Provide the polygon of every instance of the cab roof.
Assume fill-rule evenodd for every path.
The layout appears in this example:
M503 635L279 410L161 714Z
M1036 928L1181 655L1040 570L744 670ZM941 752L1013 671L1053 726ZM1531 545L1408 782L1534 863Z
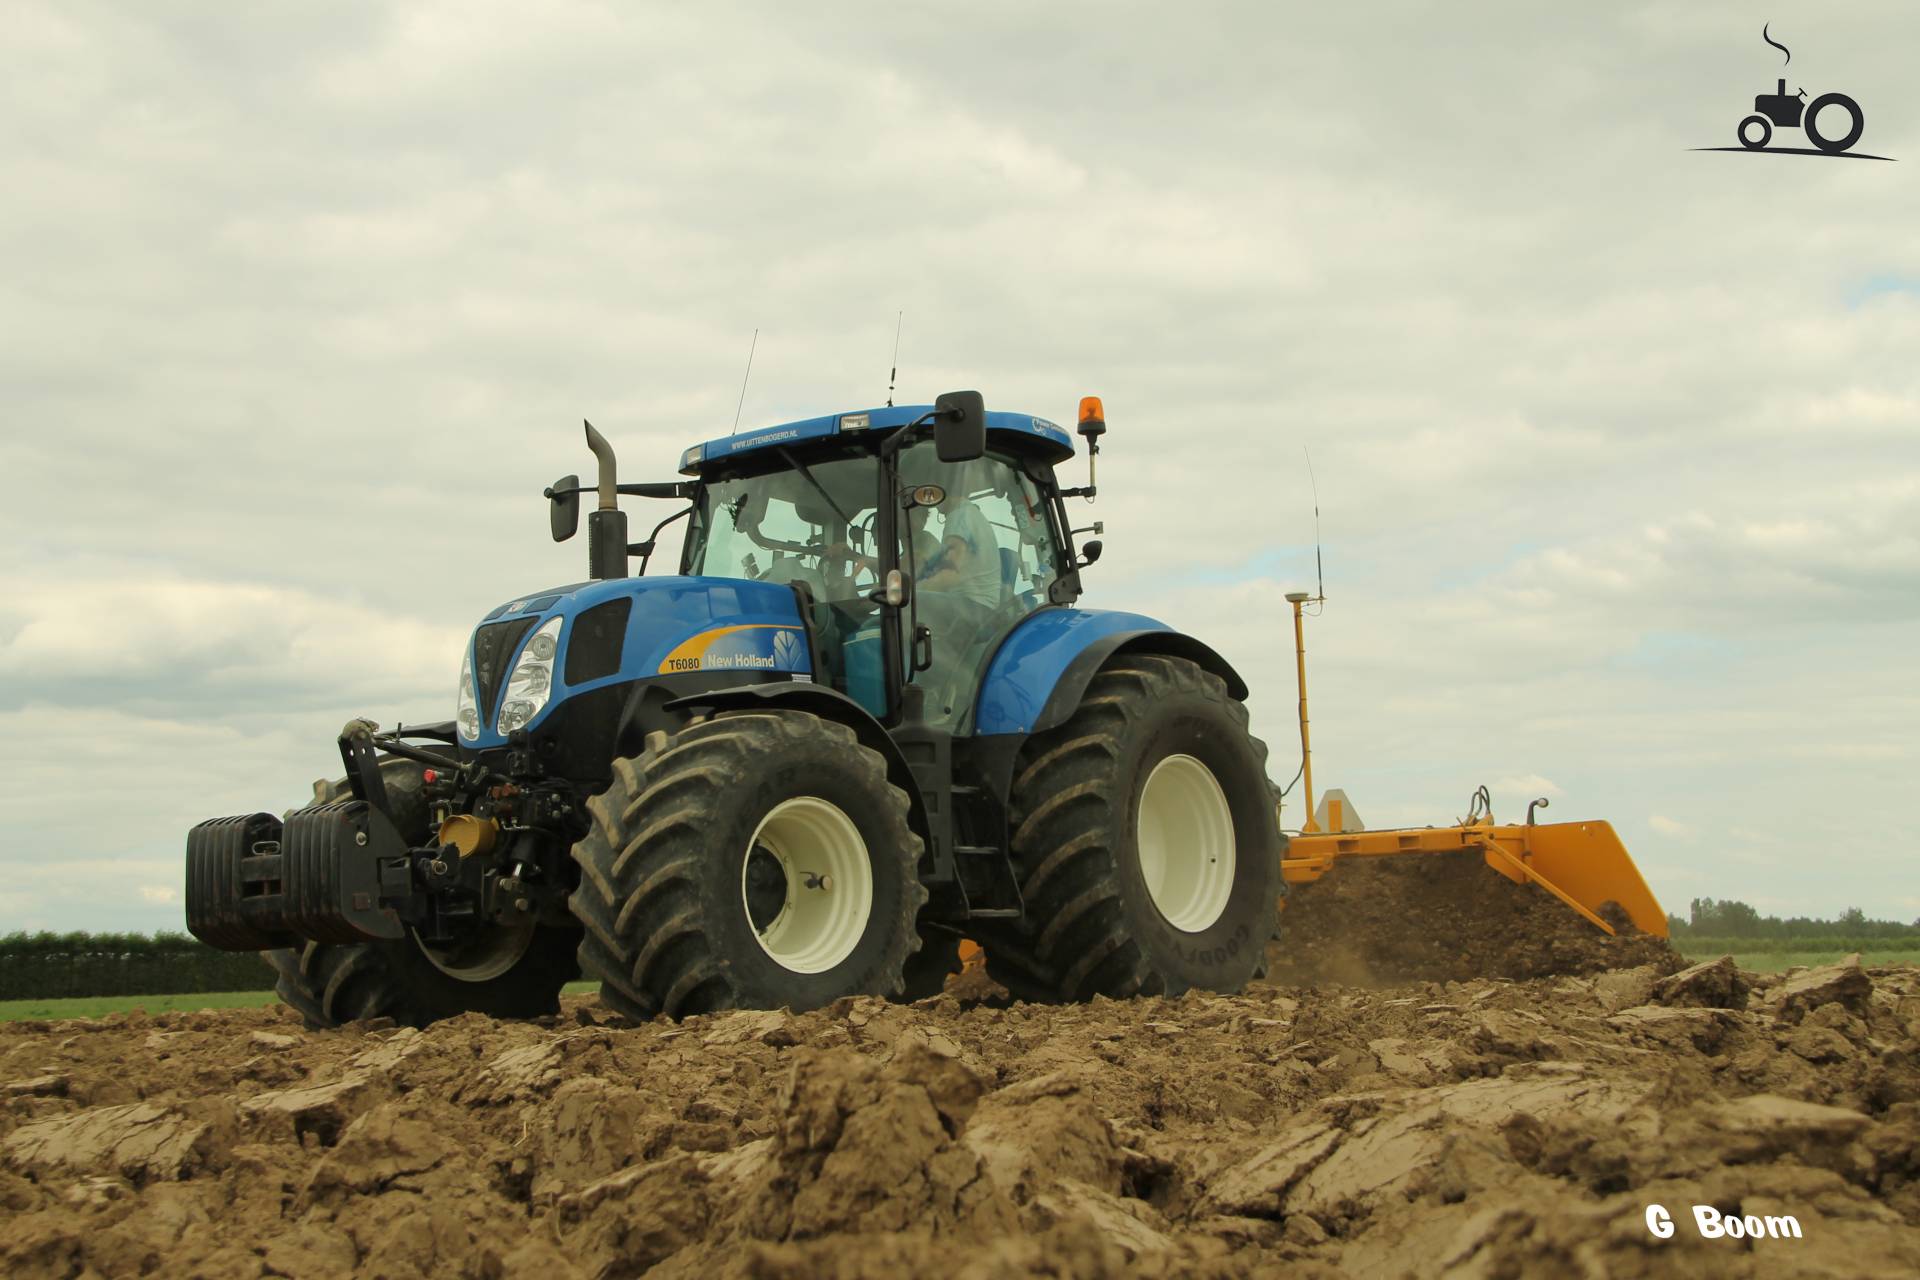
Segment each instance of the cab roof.
M723 436L689 448L681 456L679 471L686 475L697 475L708 465L762 448L867 432L882 432L906 425L932 411L932 405L902 405L843 412ZM1061 426L1041 417L991 410L985 416L990 440L1040 455L1052 464L1074 456L1072 437Z

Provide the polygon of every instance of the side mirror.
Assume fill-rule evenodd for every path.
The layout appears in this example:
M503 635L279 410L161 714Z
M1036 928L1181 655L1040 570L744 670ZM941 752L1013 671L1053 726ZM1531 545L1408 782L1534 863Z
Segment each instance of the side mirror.
M1090 566L1100 558L1103 550L1103 544L1101 540L1095 539L1087 542L1081 547L1082 559L1080 567Z
M568 475L559 479L546 492L550 505L550 525L553 541L560 542L568 540L577 532L579 520L579 476Z
M935 426L935 440L938 459L944 463L956 463L974 460L984 456L986 445L985 409L982 394L976 391L945 392L936 398L935 407L938 416Z

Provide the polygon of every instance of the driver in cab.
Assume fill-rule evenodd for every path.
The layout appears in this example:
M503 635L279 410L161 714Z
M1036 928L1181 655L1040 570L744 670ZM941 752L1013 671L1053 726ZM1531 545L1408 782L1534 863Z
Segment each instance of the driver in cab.
M951 481L951 487L942 487L943 497L935 507L915 504L908 509L906 534L910 539L915 579L922 590L944 593L992 610L1001 602L1002 588L998 549L989 521L967 494L967 464L957 464L939 479ZM857 568L878 574L880 566L874 558L853 551L843 540L830 547L828 554L854 563ZM937 510L942 518L942 531L937 543L929 528L929 511ZM936 483L924 475L917 482Z
M921 570L920 585L925 590L951 593L990 609L1000 604L1001 578L998 549L988 519L967 496L965 472L950 477L954 482L937 507L943 519L941 548Z

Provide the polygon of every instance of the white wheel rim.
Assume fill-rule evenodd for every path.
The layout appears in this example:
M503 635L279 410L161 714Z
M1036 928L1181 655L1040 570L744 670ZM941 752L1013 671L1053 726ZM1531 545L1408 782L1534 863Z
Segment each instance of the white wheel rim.
M517 964L530 948L537 925L532 915L525 915L515 922L498 921L455 943L445 946L429 944L412 931L416 945L434 967L448 976L463 982L476 983L488 981L503 975Z
M835 805L817 797L799 797L780 803L764 817L751 838L741 872L742 907L752 925L747 893L747 868L757 845L779 861L785 878L785 897L777 915L755 934L762 950L780 966L794 973L819 973L835 967L850 955L866 931L873 900L872 868L865 842L849 817Z
M1136 837L1141 872L1152 903L1171 926L1184 932L1200 932L1213 924L1222 916L1232 892L1237 852L1232 814L1222 787L1207 767L1193 755L1166 756L1150 773L1139 802Z

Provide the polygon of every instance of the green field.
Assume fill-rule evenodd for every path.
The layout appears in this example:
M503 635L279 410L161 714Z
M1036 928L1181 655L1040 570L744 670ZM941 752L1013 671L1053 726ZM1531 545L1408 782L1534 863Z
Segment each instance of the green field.
M1854 953L1850 951L1795 951L1754 953L1690 950L1682 948L1695 961L1715 959L1721 954L1732 954L1737 965L1741 968L1758 972L1779 972L1794 966L1814 966L1834 963ZM1920 949L1870 950L1860 952L1862 964L1867 967L1882 965L1920 965Z
M272 991L195 993L175 995L110 996L0 1001L0 1020L88 1018L140 1009L150 1013L197 1010L257 1007L274 1002Z
M81 997L77 998L0 1001L0 1022L27 1019L91 1018L138 1009L151 1013L258 1007L275 1003L275 995L270 991L203 993L167 995ZM590 982L574 982L564 988L567 995L590 994L596 991L598 984Z

